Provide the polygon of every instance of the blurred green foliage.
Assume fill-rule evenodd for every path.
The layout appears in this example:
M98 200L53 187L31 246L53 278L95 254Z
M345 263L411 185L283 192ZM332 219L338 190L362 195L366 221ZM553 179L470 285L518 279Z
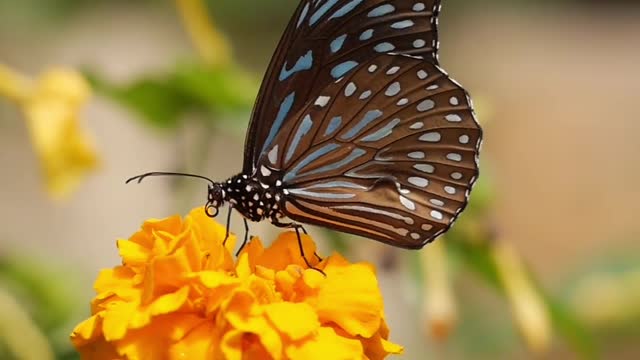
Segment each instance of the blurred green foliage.
M17 302L30 317L37 328L46 336L53 351L56 359L75 359L79 357L69 342L69 334L72 329L85 314L87 309L90 290L81 288L81 282L76 271L56 267L50 260L36 259L30 256L14 254L6 254L0 258L0 288L13 296ZM4 348L4 353L0 351L0 359L12 358L11 352L4 341L0 338L0 348ZM19 319L14 321L4 318L2 319L16 329L22 328L29 325L16 323ZM21 339L31 345L35 346L27 335Z
M238 67L232 66L215 68L196 62L180 64L168 71L160 71L155 74L144 75L126 84L115 84L97 72L87 71L86 76L97 91L136 113L149 124L157 127L170 129L179 126L185 114L196 113L201 114L203 121L211 122L227 117L245 118L257 95L258 83L255 78Z

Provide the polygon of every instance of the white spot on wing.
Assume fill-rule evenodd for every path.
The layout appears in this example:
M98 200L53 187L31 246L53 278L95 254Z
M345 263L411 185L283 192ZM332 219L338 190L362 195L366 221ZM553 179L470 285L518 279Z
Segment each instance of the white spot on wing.
M433 219L442 220L443 218L443 214L441 212L434 210L433 209L430 213L431 217L435 218Z
M316 99L315 104L316 105L322 107L326 106L331 98L328 96L320 96Z
M433 100L429 99L423 101L417 105L417 110L421 112L423 112L431 110L435 107L435 103Z
M445 116L445 119L450 122L461 122L462 120L462 119L459 115L455 114L449 114Z
M423 135L419 137L419 141L426 142L439 142L442 138L441 134L438 132L428 132L430 133L423 134Z
M414 130L418 130L424 127L424 123L422 122L416 122L410 126L410 129Z
M271 163L275 165L278 159L278 149L279 145L275 145L268 154L268 158Z
M357 88L354 82L350 82L346 87L344 92L345 96L349 97L350 96L354 94L357 89Z
M393 66L395 67L391 67L386 73L387 75L391 75L395 74L399 71L400 67L398 66Z
M424 159L425 155L425 153L424 152L416 151L417 152L412 152L408 154L408 157L414 159Z
M410 184L423 188L428 186L429 185L429 181L427 179L419 177L409 177L408 180Z
M399 82L394 82L388 87L385 93L385 95L391 97L396 95L401 92L401 87Z
M413 167L414 168L422 172L431 174L435 172L435 168L433 165L429 164L414 164Z
M400 201L403 206L410 210L414 211L416 208L416 206L414 202L403 196L400 196Z
M445 205L446 204L442 201L438 199L430 199L429 202L436 206L440 206L441 207Z

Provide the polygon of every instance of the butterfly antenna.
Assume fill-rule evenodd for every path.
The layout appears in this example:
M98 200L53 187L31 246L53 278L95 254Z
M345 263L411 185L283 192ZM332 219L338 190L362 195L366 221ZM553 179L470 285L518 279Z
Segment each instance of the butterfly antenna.
M175 176L190 177L202 179L207 181L214 185L216 183L211 179L201 175L184 173L172 172L150 172L135 176L126 180L126 184L127 184L133 181L137 181L137 183L141 183L144 179L148 177L165 176Z

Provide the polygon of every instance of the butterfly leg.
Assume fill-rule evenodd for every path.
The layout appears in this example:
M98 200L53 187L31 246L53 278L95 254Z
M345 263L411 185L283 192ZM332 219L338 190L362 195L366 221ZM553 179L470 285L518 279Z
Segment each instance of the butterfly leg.
M298 227L302 230L305 235L308 235L308 233L305 228L301 225L292 224L295 228L296 226ZM319 262L323 261L323 258L321 257L314 251L314 255Z
M300 229L307 236L307 232L303 226L295 223L285 223L281 222L275 217L271 219L272 224L278 227L283 228L292 228L295 230L301 256L308 268L315 270L326 276L326 274L321 270L312 266L309 262L305 255L300 234ZM314 254L319 261L323 260L314 252Z
M247 220L248 219L243 218L245 230L245 233L243 242L238 250L237 249L236 256L238 256L247 243L248 242L249 226Z
M304 251L300 234L300 230L301 228L306 235L306 232L302 226L295 224L293 224L297 237L300 253L308 268L319 272L326 277L326 273L320 269L316 268L310 264L304 253ZM315 253L314 251L314 255L319 258Z

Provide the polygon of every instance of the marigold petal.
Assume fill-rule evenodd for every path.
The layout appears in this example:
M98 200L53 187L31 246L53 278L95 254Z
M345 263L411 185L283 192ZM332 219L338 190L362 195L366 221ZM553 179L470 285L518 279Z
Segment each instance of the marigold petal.
M76 347L82 346L92 341L102 335L102 318L100 315L96 314L83 321L75 327L70 338Z
M184 305L187 300L189 293L190 288L186 286L181 288L176 292L164 295L159 297L152 303L150 305L148 310L151 315L155 315L168 314L174 312L178 310Z
M338 335L332 327L321 327L314 338L300 343L298 346L292 345L286 348L286 356L291 359L320 360L332 359L341 360L347 360L362 359L363 355L363 348L360 341Z
M103 339L98 339L97 341L91 342L79 347L76 347L79 353L81 359L94 360L115 360L122 359L122 355L118 354L117 349L114 343L108 342Z
M312 307L305 303L297 303L281 302L277 303L268 304L264 306L265 313L269 319L274 325L276 329L292 340L299 340L310 335L314 331L319 328L320 324L317 316Z
M242 360L246 359L257 360L263 360L278 359L281 357L279 353L275 356L271 355L259 340L258 335L237 330L233 330L225 334L222 340L221 347L222 356L226 360Z
M134 329L127 332L127 336L117 342L117 350L124 358L129 360L160 359L166 358L167 349L170 344L171 329L179 319L177 316L166 316L163 318L157 318L147 326L138 329Z
M404 349L400 345L393 343L389 341L385 338L386 336L380 333L378 333L368 339L360 338L365 352L365 356L369 359L383 359L390 354L402 354Z
M236 268L236 275L241 279L248 278L251 274L252 276L252 268L250 265L249 258L248 254L244 253L239 255L239 257L237 261Z
M144 265L149 259L152 254L150 253L148 248L138 243L132 241L126 240L117 240L117 247L119 251L120 257L122 257L124 263L131 265Z
M134 315L137 309L137 304L134 302L119 302L111 305L108 310L106 310L103 316L104 318L103 328L104 336L107 341L113 341L122 339L127 332L129 321Z
M226 227L212 220L206 214L203 208L199 207L191 210L189 214L186 218L187 226L194 230L193 236L202 244L202 249L208 248L215 244L221 244L224 242L224 246L228 252L233 252L237 241L235 234L230 233L225 243L225 239L227 230Z
M261 257L265 250L262 242L259 237L254 236L242 250L240 255L247 254L251 268L256 267L257 258L258 259Z
M288 266L292 264L296 264L304 268L308 268L301 255L301 251L298 242L296 232L286 232L280 234L278 238L263 253L256 261L256 265L259 265L276 270L283 270ZM301 239L304 253L307 259L312 266L318 265L318 259L313 255L317 252L315 244L309 236L301 233Z
M176 234L180 233L183 225L182 219L179 215L175 215L162 219L149 219L144 222L140 230L133 235L130 239L130 241L137 243L150 250L154 249L154 244L156 240L155 233L161 231L168 233Z
M334 322L350 334L354 336L359 335L366 338L371 337L381 326L381 314L383 307L382 299L374 273L369 266L362 264L355 264L350 266L337 268L326 266L325 271L327 275L326 281L322 285L315 300L315 306L322 323Z
M248 333L256 334L259 340L266 350L275 358L279 357L282 351L282 340L279 335L275 330L262 315L263 309L257 305L254 296L249 292L245 290L238 290L233 293L225 305L223 311L225 314L224 318L229 322L233 328Z
M96 280L94 283L94 288L97 293L100 294L104 292L115 293L122 297L124 293L130 293L134 285L132 279L135 274L129 267L119 266L112 269L105 269L100 271Z
M200 324L196 327L192 328L184 338L172 345L169 349L169 358L173 360L209 359L215 359L215 351L219 346L219 336L213 323L201 319Z

